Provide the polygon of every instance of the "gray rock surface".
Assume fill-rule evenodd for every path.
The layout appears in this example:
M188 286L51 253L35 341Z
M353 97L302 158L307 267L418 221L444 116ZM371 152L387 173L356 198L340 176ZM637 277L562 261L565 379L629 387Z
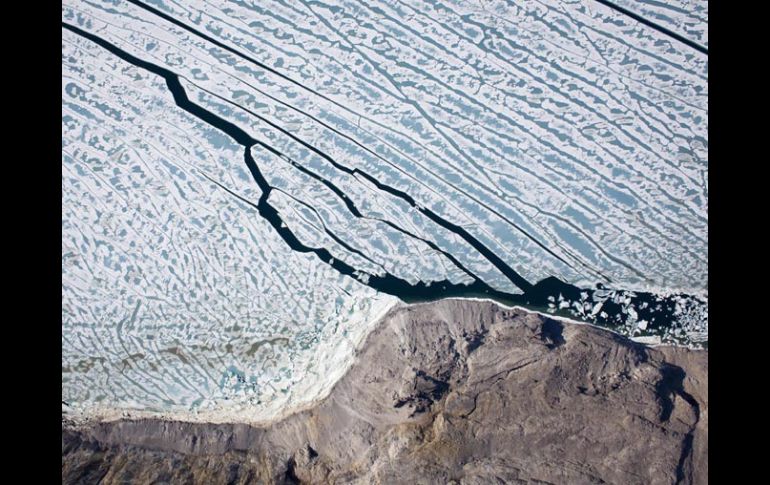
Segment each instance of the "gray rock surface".
M669 347L649 348L595 327L565 323L515 309L504 309L490 302L448 300L394 309L368 337L351 369L336 385L329 396L314 407L262 428L244 424L200 424L147 419L118 421L76 426L63 420L62 447L62 477L64 483L408 483L412 484L567 483L667 484L680 483L707 483L707 435L708 431L707 380L708 352Z

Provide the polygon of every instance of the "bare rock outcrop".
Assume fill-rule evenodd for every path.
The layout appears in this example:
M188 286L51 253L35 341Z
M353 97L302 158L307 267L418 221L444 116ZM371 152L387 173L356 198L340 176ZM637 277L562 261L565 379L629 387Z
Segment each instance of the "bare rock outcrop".
M394 309L369 336L351 368L322 403L263 428L244 424L201 424L148 419L115 421L84 426L62 425L62 474L64 483L380 483L384 484L591 483L646 484L707 483L707 352L676 348L650 348L598 328L561 322L517 309L504 309L490 302L449 300Z

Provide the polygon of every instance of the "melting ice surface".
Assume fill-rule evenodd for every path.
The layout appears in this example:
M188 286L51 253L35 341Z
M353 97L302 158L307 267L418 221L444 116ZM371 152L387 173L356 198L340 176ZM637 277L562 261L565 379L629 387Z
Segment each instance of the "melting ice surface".
M708 65L707 2L615 2L621 10L593 1L162 2L65 0L62 7L62 395L68 406L81 409L129 409L156 412L229 412L260 420L308 402L328 390L352 359L354 348L382 313L397 301L448 296L488 296L607 325L625 334L687 344L707 341ZM624 8L652 22L658 30L622 13ZM667 34L668 30L701 47L697 50Z

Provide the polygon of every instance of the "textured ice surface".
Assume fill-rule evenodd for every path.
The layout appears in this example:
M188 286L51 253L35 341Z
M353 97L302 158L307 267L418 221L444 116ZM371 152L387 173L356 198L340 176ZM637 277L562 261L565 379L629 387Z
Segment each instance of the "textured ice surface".
M614 4L623 7L692 41L707 48L708 44L708 0L614 0Z
M248 148L271 190L263 202L276 210L284 227L306 248L327 250L329 257L293 250L256 207L264 194L244 160L244 148L233 137L179 106L166 79L113 53L69 28L62 28L62 304L63 400L82 406L112 406L151 410L185 410L243 406L254 416L268 416L288 403L299 404L325 390L351 358L353 346L380 312L397 299L362 284L382 276L415 285L421 282L470 283L476 279L500 292L521 293L504 271L507 266L531 284L552 276L581 288L601 284L626 291L683 292L707 299L708 121L707 56L605 5L593 1L459 2L374 1L358 2L147 2L66 0L61 20L135 57L174 74L190 102L243 131L261 145ZM620 6L707 47L707 2L618 2ZM705 307L684 302L680 314L696 340L707 338ZM593 296L566 305L589 317L598 301ZM647 323L625 318L626 334L642 334ZM457 225L479 243L473 243L435 218ZM477 249L482 244L505 264L496 264ZM342 264L355 269L358 280L337 270Z

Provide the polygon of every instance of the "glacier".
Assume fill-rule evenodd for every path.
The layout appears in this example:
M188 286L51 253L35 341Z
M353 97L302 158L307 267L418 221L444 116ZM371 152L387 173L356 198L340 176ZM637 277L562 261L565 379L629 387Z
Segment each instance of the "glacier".
M400 302L448 296L490 297L605 325L630 336L694 345L708 341L708 61L707 2L650 2L540 1L206 2L64 0L62 10L62 396L68 407L89 412L120 411L270 418L313 401L327 391L353 359L356 346L386 310ZM623 12L649 19L652 27Z

